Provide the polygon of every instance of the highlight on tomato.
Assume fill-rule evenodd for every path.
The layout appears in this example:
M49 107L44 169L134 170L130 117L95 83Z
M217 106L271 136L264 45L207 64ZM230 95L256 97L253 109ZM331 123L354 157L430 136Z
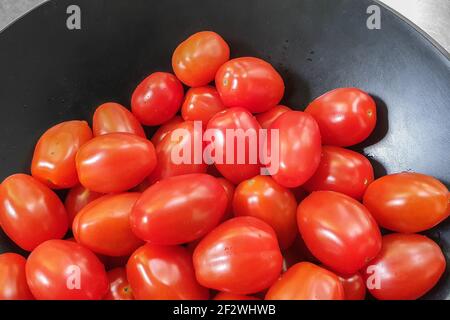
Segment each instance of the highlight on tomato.
M0 255L0 300L34 300L27 283L25 271L26 259L21 255L14 253L4 253Z

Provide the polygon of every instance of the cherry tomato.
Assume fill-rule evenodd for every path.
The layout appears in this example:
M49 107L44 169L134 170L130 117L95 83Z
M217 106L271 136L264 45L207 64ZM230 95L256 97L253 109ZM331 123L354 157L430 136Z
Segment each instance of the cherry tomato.
M98 300L102 298L108 290L108 279L104 267L95 254L76 242L61 240L48 240L37 247L29 256L26 265L26 275L28 284L32 293L37 300Z
M254 217L238 217L227 221L220 225L203 238L194 251L193 260L197 279L203 286L217 290L245 295L259 292L269 287L279 276L282 266L282 257L274 230L266 223Z
M126 268L116 268L107 272L107 276L109 281L109 290L102 300L134 300L134 299L131 287L127 279Z
M342 276L338 275L340 281L343 287L345 295L345 300L364 300L366 295L366 287L365 282L363 278L359 272L355 274L350 276Z
M43 242L50 239L59 239L63 237L68 229L68 220L66 211L63 204L56 194L43 184L29 175L21 174L14 174L4 180L0 187L0 224L7 235L19 246L25 250L30 251Z
M278 130L279 139L274 142L278 144L279 148L275 148L275 150L279 149L279 159L274 159L271 153L272 161L278 161L278 165L272 163L273 169L268 169L275 181L284 186L290 188L298 187L307 181L314 173L319 166L321 154L321 141L319 129L315 120L309 114L299 111L288 111L280 116L270 127L270 134L273 134L272 130ZM272 142L272 137L268 141L268 154L273 147Z
M261 219L270 225L275 231L282 249L288 248L294 241L298 231L296 225L296 212L297 204L294 196L288 189L283 187L278 184L269 176L256 176L254 178L241 182L236 189L234 194L233 205L235 216L252 216Z
M368 187L363 200L364 204L372 214L380 226L390 230L406 233L413 233L423 231L431 228L439 223L448 217L450 212L447 209L450 203L449 192L447 188L435 178L417 173L404 172L397 174L387 175L376 180Z
M223 64L217 72L215 79L215 84L223 102L228 107L243 107L254 113L264 112L277 105L283 97L285 88L283 80L279 73L274 69L272 65L265 61L254 57L241 57L229 61Z
M132 230L141 239L157 244L170 245L186 243L202 237L216 226L221 220L225 212L228 201L226 193L224 189L217 179L206 174L188 174L162 180L148 188L137 201L132 211L130 218Z
M131 230L129 218L132 208L140 196L140 193L123 193L114 195L106 195L92 202L82 209L77 215L74 220L72 229L76 240L87 248L97 253L109 256L124 256L129 255L144 243L135 236Z
M255 116L257 120L260 124L263 129L269 129L270 127L276 119L283 114L288 111L293 111L288 107L283 105L279 105L274 107L273 107L266 111Z
M339 88L326 93L316 99L307 107L305 111L313 116L319 124L323 144L328 145L340 146L342 147L354 145L363 141L371 134L375 127L377 118L375 101L365 92L356 88Z
M35 148L32 161L31 168L32 176L53 189L61 189L70 188L78 184L78 178L75 163L75 157L80 147L85 143L92 138L92 132L86 121L67 121L54 126L46 131L40 138Z
M371 294L376 298L382 300L409 300L418 299L430 290L438 281L444 272L446 267L446 263L445 258L439 246L434 242L425 236L416 234L390 234L383 237L383 246L381 251L377 257L371 261L363 273L366 279L367 286Z
M179 80L172 74L163 72L155 72L142 81L137 87L133 93L131 103L132 112L141 123L145 125L152 126L163 124L172 118L179 110L183 101L184 91L183 87Z
M88 189L100 193L112 193L125 191L134 187L144 180L153 170L156 165L156 154L152 143L145 139L129 133L112 133L96 137L84 145L79 151L76 158L77 169L79 178L82 185Z
M227 301L234 300L261 300L255 297L242 295L241 295L224 292L219 292L214 298L213 300L229 300Z
M89 203L97 199L102 196L102 194L91 191L87 189L81 185L79 185L72 188L68 193L65 199L64 203L68 216L69 227L71 228L75 217L77 213Z
M301 262L291 267L286 273L285 272L277 282L275 282L266 294L266 300L344 300L344 289L337 276L333 273L312 263L306 262Z
M198 87L189 89L186 95L185 99L181 108L181 113L184 120L201 121L206 126L209 120L217 113L225 109L226 108L223 104L217 91L214 87L207 86L205 87Z
M260 168L258 147L259 141L258 135L261 128L259 124L254 117L249 112L242 108L230 108L216 114L209 122L207 127L207 131L213 134L212 142L205 149L205 154L210 149L213 156L219 160L215 162L216 169L228 180L235 184L260 174ZM227 155L227 150L232 148L228 144L234 144L234 157ZM237 135L239 129L248 134L240 138ZM227 131L237 133L233 136L227 135ZM240 156L245 157L240 162ZM230 157L232 161L227 161Z
M360 201L368 185L373 181L374 177L373 167L368 159L359 153L339 147L327 146L323 146L321 160L318 168L314 174L302 187L310 192L317 191L334 191L343 193Z
M133 114L128 109L117 103L110 102L100 105L95 112L93 118L93 132L95 136L111 133L123 132L130 133L146 138L146 135L142 126Z
M133 291L135 299L140 300L205 300L209 298L209 292L197 282L193 268L191 255L184 248L177 246L163 246L147 243L132 254L127 264L127 277Z
M162 141L164 137L180 124L184 122L181 116L175 116L173 118L161 125L153 135L151 140L154 145L156 146Z
M217 178L217 179L226 191L228 202L226 211L224 216L223 217L222 222L229 219L233 217L233 198L235 190L235 187L231 182L224 178Z
M339 273L348 275L355 273L377 255L381 248L381 236L379 228L367 209L356 200L340 193L329 191L318 191L311 194L301 202L297 210L297 220L300 233L310 251L325 265Z
M0 300L34 300L34 298L30 291L26 280L25 269L26 259L20 255L13 253L0 254Z

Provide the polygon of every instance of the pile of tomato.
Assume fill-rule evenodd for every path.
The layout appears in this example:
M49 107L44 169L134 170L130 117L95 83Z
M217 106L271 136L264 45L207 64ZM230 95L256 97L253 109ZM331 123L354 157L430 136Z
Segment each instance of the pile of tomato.
M3 230L16 245L29 253L27 257L14 253L0 254L0 299L321 299L352 300L365 299L367 290L376 299L417 299L433 288L445 271L446 260L438 244L420 233L444 221L450 215L449 190L435 178L417 173L407 172L388 175L375 180L371 162L361 154L346 148L366 140L376 126L376 104L369 94L355 88L338 88L318 97L302 113L279 104L285 91L284 80L270 63L255 57L230 58L230 47L221 36L206 30L190 36L175 49L172 58L173 73L153 72L137 86L131 97L131 111L117 103L105 103L95 110L91 128L86 121L66 121L48 129L37 142L31 164L31 174L13 174L0 184L0 223ZM207 164L203 161L175 164L171 156L174 149L196 141L195 121L200 121L204 130L213 129L222 134L231 129L279 131L279 170L261 175L262 163L240 162ZM181 128L192 134L175 140L171 133ZM148 140L143 126L159 127ZM223 141L217 138L216 149L228 153ZM64 203L54 191L68 189ZM264 148L246 141L243 148Z

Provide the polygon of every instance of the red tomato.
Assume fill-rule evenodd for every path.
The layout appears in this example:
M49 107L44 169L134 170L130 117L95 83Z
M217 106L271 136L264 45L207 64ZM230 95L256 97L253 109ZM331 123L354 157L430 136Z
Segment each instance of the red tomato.
M164 137L180 124L184 122L182 118L183 117L177 116L173 117L173 118L161 125L153 135L151 139L152 143L156 146L162 141Z
M435 178L417 173L404 172L397 174L387 175L376 180L368 187L363 200L364 204L372 214L380 226L390 230L406 233L413 233L423 231L433 227L448 217L450 213L447 209L449 204L449 192L447 188Z
M434 242L425 236L416 234L390 234L383 237L383 246L381 251L377 257L371 261L364 273L369 291L376 298L382 300L410 300L417 299L429 291L438 281L444 272L446 267L446 263L445 258L439 246Z
M228 202L226 211L224 216L223 217L222 222L229 219L233 217L233 198L235 190L235 187L231 182L224 178L217 178L217 179L226 191Z
M296 213L297 203L294 196L288 189L283 187L278 184L269 176L257 176L251 179L241 182L236 189L234 194L233 205L235 216L252 216L261 219L270 225L275 230L281 249L286 249L292 244L296 237L298 231L296 225Z
M100 193L113 193L125 191L134 187L144 180L153 170L156 165L156 154L152 143L145 139L129 133L112 133L99 136L91 140L80 149L77 155L76 160L78 174L81 184L88 189Z
M376 105L373 99L365 92L356 88L340 88L328 92L314 100L306 109L305 111L313 116L319 124L323 144L327 145L342 146L342 147L354 145L363 141L369 136L375 127L377 118L376 111Z
M274 69L272 65L265 61L254 57L241 57L229 61L223 64L218 71L215 78L215 84L223 102L228 107L243 107L254 113L264 112L277 105L283 97L285 88L283 80L279 73Z
M373 167L368 159L357 152L338 147L328 146L323 146L321 160L318 168L314 174L302 187L309 192L318 191L334 191L343 193L360 201L368 185L373 181L374 177Z
M143 125L153 126L163 124L172 118L179 110L183 101L184 91L183 87L179 80L172 74L163 72L155 72L142 81L137 87L133 93L131 101L132 112Z
M298 187L307 181L315 172L320 162L321 152L321 141L319 129L317 123L311 116L306 113L298 111L288 111L280 116L272 125L270 128L272 134L272 130L278 130L279 138L277 142L279 147L279 155L278 164L273 171L269 169L275 181L284 186L290 188ZM268 139L268 153L272 147L272 139Z
M132 230L141 239L157 244L170 245L186 243L202 237L216 226L221 220L226 210L228 199L224 189L217 179L206 174L190 174L164 179L153 185L145 191L136 203L132 211L130 218Z
M207 131L213 133L212 142L206 147L205 151L212 150L213 156L220 159L214 163L219 172L227 179L235 184L260 174L260 165L258 159L259 152L258 151L259 131L261 127L254 117L249 112L242 108L231 108L218 113L210 120L207 127ZM240 138L236 136L226 139L226 131L237 133L238 128L249 134ZM228 144L234 144L234 157L227 155L227 149L232 149ZM239 155L246 157L240 161ZM226 161L230 157L232 161Z
M71 228L75 217L77 213L89 203L97 199L102 196L102 194L91 191L87 189L81 185L79 185L72 188L68 193L65 199L65 206L68 216L69 227Z
M128 109L117 103L110 102L100 105L95 112L93 118L93 132L95 137L104 134L121 132L130 133L146 138L146 135L142 126L133 114Z
M140 193L123 193L114 195L106 195L92 202L82 209L77 215L74 220L72 229L76 240L87 248L97 253L109 256L124 256L129 255L144 243L135 236L131 230L129 218L132 208L140 196Z
M95 254L76 242L61 240L49 240L38 246L29 256L26 265L26 275L28 284L32 293L37 300L98 300L102 298L108 290L108 279L104 267Z
M25 269L26 259L20 255L13 253L0 254L0 300L34 300L34 298L30 291L26 280Z
M0 187L0 224L7 235L19 246L25 250L30 251L43 242L50 239L59 239L63 237L68 229L68 220L66 211L63 204L56 194L46 186L30 176L23 174L14 174L4 180Z
M85 143L92 138L92 132L86 121L67 121L54 126L46 131L40 138L35 148L32 161L31 168L32 176L53 189L61 189L70 188L78 184L78 178L75 163L75 157L80 147Z
M261 220L251 217L238 217L225 222L205 236L195 249L193 259L197 279L203 286L217 290L239 294L247 294L256 293L269 287L279 276L282 266L282 258L275 232L270 226Z
M109 290L102 300L134 300L134 299L131 287L127 279L126 268L116 268L107 272L107 276L109 281Z
M189 89L187 93L183 104L181 108L181 113L184 120L201 121L205 125L207 125L208 121L217 113L225 109L226 108L223 104L217 91L214 87L208 86L204 87L198 87Z
M227 301L234 300L261 300L255 297L242 295L241 295L224 292L219 292L214 298L213 300L229 300Z
M343 287L345 295L345 300L364 300L366 295L366 287L365 282L363 278L359 272L355 274L350 276L339 276L339 279Z
M267 293L265 299L268 300L344 300L344 290L337 276L333 273L312 263L306 262L302 262L293 266L285 273L281 277L278 281L274 283Z
M312 193L300 203L297 212L297 219L300 232L308 248L324 265L341 274L354 274L378 254L381 248L381 234L375 221L366 208L354 199L340 193L329 191L318 191Z
M172 66L175 74L185 85L192 87L198 87L206 85L214 80L217 71L222 64L229 60L230 50L228 45L221 36L214 32L208 31L202 31L192 35L181 43L175 50L172 57Z
M177 246L163 246L147 243L132 254L127 264L127 277L133 291L135 299L140 300L205 300L209 298L209 292L197 282L192 264L192 259L190 254L184 248Z
M273 107L266 111L255 116L257 120L260 124L263 129L269 129L273 122L280 116L288 111L293 111L288 107L283 105L280 105Z

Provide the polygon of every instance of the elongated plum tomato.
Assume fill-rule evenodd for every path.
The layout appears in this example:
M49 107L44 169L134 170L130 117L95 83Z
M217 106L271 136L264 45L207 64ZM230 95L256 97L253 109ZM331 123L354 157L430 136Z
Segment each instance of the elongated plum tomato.
M407 172L389 175L379 178L369 185L364 196L363 202L372 214L380 226L390 230L405 233L412 233L424 231L433 227L448 217L450 213L448 209L450 201L448 189L436 179L430 176L417 173Z
M129 218L133 206L140 196L140 193L123 193L114 195L106 195L92 202L82 209L77 215L74 220L72 229L76 240L87 248L97 253L109 256L125 256L129 255L142 245L143 241L136 237L131 230Z
M123 106L117 103L109 102L110 103L105 103L99 106L96 110L93 117L93 132L94 136L97 136L110 133L127 132L146 138L146 135L142 126L134 115L127 109Z
M205 154L211 153L216 167L221 174L232 183L236 184L260 174L259 151L259 134L261 127L253 115L243 108L230 108L218 113L209 121L205 135L205 139L212 142L205 147ZM227 154L227 149L231 151L231 146L234 146L233 153L231 156ZM244 134L238 135L240 129ZM231 136L229 133L236 134ZM211 136L207 135L208 132Z
M63 237L68 229L68 220L66 211L63 204L56 194L46 186L29 175L21 174L14 174L4 180L0 186L0 224L7 235L19 246L25 250L30 251L43 242L50 239L59 239Z
M217 91L214 87L210 86L203 87L198 87L189 89L186 95L185 99L181 108L181 113L184 120L198 121L202 121L203 125L207 125L208 121L217 113L225 109L226 108L223 104Z
M261 300L259 299L251 296L241 295L224 292L219 292L214 298L213 300L226 300L230 301L231 300Z
M183 100L184 92L183 87L179 80L172 74L163 72L155 72L143 80L137 87L133 93L131 103L132 112L141 123L145 125L152 126L160 125L169 120L177 113L181 106Z
M268 300L344 300L344 289L338 277L333 273L312 263L306 262L301 262L291 267L286 273L284 273L278 281L274 283L267 293L265 299Z
M270 176L256 176L254 178L241 182L236 189L233 200L233 207L235 216L252 216L261 219L270 225L275 230L281 249L287 249L294 241L298 231L296 224L296 213L297 203L294 196L290 190L277 184Z
M144 180L153 170L156 165L156 154L153 144L148 140L129 133L112 133L96 137L84 145L79 151L76 157L76 161L78 174L81 184L88 189L100 193L114 193L126 191L134 187Z
M197 280L204 286L215 290L245 295L259 292L269 287L279 276L282 266L282 257L274 230L266 223L254 217L238 217L229 220L220 225L203 238L194 251L193 258Z
M131 287L127 279L126 268L115 268L107 272L107 276L109 281L109 290L102 300L134 300L134 299Z
M326 93L316 99L307 107L305 111L313 116L319 124L323 144L343 147L354 145L363 141L367 138L375 128L377 116L376 111L376 105L372 97L362 90L355 88L339 88Z
M180 124L184 122L183 118L180 116L174 116L173 118L161 125L153 135L151 139L151 140L155 147L162 141L164 137Z
M304 112L298 111L288 111L280 116L271 126L269 130L268 149L271 159L271 167L269 171L272 175L275 181L284 186L290 188L298 187L307 181L314 173L319 166L321 155L321 139L318 125L315 120L311 116ZM278 132L279 139L272 139L273 132Z
M368 159L362 155L356 152L339 147L327 146L322 146L322 155L319 166L314 174L302 187L309 192L318 191L336 191L347 195L358 200L361 200L368 185L373 181L374 177L373 167Z
M25 269L26 259L19 254L11 253L0 254L0 300L35 300L29 289L26 279Z
M345 295L345 300L364 300L366 295L366 285L362 276L359 272L355 274L350 276L342 276L338 275L340 281L343 286L344 291Z
M53 189L61 189L70 188L78 184L78 178L75 163L75 157L80 147L85 143L92 138L92 132L86 121L67 121L54 126L46 131L40 138L35 148L32 161L31 168L32 176Z
M418 299L434 287L444 272L446 267L446 261L441 249L437 244L425 236L416 234L390 234L383 237L383 246L381 251L377 257L371 261L363 273L370 293L376 298L382 300L409 300Z
M195 277L191 256L185 248L178 246L162 246L148 243L135 251L131 256L127 264L127 277L133 291L135 299L140 300L205 300L209 298L209 291L198 283Z
M266 111L255 116L257 120L260 124L263 129L269 129L272 124L276 119L283 114L288 111L293 111L288 107L283 105L279 105L274 107L273 107Z
M132 211L130 218L132 230L139 238L156 244L167 245L183 244L200 238L213 229L221 220L225 212L228 201L225 190L215 177L204 174L188 174L164 179L148 188L137 201Z
M355 273L363 267L378 254L381 248L381 236L380 231L375 221L367 209L356 200L340 193L329 191L318 191L312 193L301 202L297 210L297 218L299 230L307 246L314 256L331 269L341 274L349 275Z
M70 229L72 227L73 221L77 213L82 209L89 203L97 199L103 195L99 193L94 192L87 189L81 185L78 185L72 188L71 188L66 197L64 204L67 212L69 225Z
M229 61L223 64L218 71L215 78L215 82L217 89L224 104L228 107L244 107L252 113L257 113L264 112L277 105L283 97L285 88L283 80L279 73L275 70L271 64L263 60L252 57L241 57Z
M108 279L104 267L95 254L76 242L63 240L49 240L38 246L29 256L26 265L26 275L28 284L32 293L37 300L99 300L104 296L108 289Z
M197 87L204 86L213 81L217 71L222 64L229 60L230 50L228 45L222 37L215 32L207 31L202 31L192 35L181 43L175 50L172 57L172 66L175 74L185 85L192 87Z

